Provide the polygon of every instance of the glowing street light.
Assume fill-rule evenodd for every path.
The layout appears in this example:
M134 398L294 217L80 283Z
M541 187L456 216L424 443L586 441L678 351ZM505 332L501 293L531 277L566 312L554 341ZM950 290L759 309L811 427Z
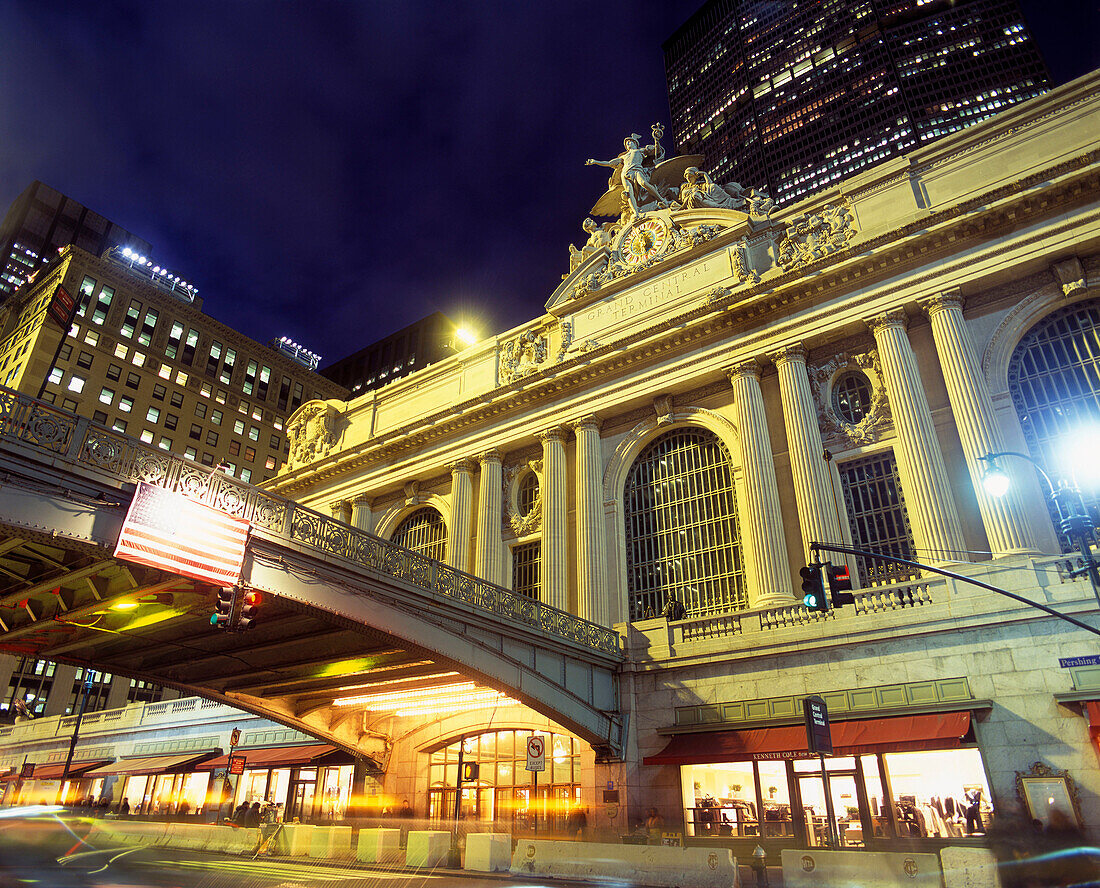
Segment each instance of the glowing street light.
M1076 576L1083 572L1088 575L1098 602L1100 602L1100 571L1092 552L1093 523L1086 509L1080 490L1074 482L1060 481L1057 485L1036 459L1027 454L1014 451L998 451L977 458L985 464L982 477L982 484L987 493L996 497L1004 496L1012 485L1009 477L996 461L1002 457L1011 457L1024 460L1030 463L1045 482L1049 498L1054 505L1061 533L1071 540L1079 551L1085 564L1083 570L1070 572L1070 576Z

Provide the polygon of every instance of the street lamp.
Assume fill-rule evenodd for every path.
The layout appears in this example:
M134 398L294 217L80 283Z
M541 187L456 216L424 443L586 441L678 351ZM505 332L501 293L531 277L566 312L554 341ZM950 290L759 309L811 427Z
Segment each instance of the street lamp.
M1045 482L1050 500L1054 505L1060 532L1072 541L1079 551L1085 563L1084 571L1088 576L1099 603L1100 601L1100 571L1091 549L1093 523L1088 514L1080 491L1076 485L1060 481L1057 485L1036 459L1027 454L1014 451L998 451L977 458L985 464L982 479L983 488L993 497L1003 496L1011 486L1010 478L995 461L1002 457L1012 457L1028 461ZM1070 574L1075 576L1079 573L1075 571Z

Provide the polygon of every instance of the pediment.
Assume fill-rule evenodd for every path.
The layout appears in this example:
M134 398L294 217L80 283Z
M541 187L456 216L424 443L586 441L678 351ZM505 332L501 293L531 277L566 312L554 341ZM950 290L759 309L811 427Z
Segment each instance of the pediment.
M618 291L694 258L722 243L751 235L772 224L769 219L730 209L705 208L693 210L659 210L647 213L623 225L615 231L609 244L586 257L556 287L545 306L547 312L558 317L608 293ZM639 256L629 248L639 229L644 227L657 231L661 248L651 256Z

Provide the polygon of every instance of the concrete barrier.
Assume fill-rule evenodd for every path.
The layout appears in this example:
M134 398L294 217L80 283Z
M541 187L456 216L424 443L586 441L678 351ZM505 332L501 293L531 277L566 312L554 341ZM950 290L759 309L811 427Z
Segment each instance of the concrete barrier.
M352 844L353 838L353 830L351 826L315 826L312 831L309 848L309 857L324 859L349 858L353 856Z
M310 824L290 823L284 825L282 836L284 849L287 856L298 857L308 856L311 847L312 833L316 827Z
M945 888L1001 888L997 858L988 848L951 846L940 849L940 859Z
M515 875L533 875L572 879L613 879L639 885L663 888L728 888L738 885L737 862L729 849L634 845L523 839L518 842L512 857L510 872Z
M784 888L832 888L839 885L858 885L864 888L941 888L941 872L937 854L863 851L831 851L784 849L781 853Z
M194 824L116 821L96 820L88 833L87 841L94 846L108 846L113 844L168 847L173 848L231 853L241 853L254 847L258 838L258 831L254 829L234 829L230 827Z
M408 832L406 851L406 867L428 868L441 866L445 866L448 862L451 843L451 833L447 831L412 830Z
M400 842L401 830L386 828L360 829L356 854L357 859L363 862L392 864L400 860L401 856Z
M472 871L487 872L501 872L509 870L512 857L512 845L510 833L469 833L466 838L464 869Z

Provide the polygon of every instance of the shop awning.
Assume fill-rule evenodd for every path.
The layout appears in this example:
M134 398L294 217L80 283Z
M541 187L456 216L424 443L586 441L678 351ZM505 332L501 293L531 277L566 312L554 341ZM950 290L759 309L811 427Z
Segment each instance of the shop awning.
M832 722L831 733L835 755L842 755L955 748L970 728L970 712L951 712ZM737 731L675 734L664 750L643 760L646 765L674 764L678 765L810 757L805 727L801 724Z
M178 769L182 769L211 754L208 752L196 754L192 753L163 756L139 757L120 760L89 771L85 776L92 777L98 777L110 775L146 775L163 773Z
M1088 718L1090 736L1095 740L1100 741L1100 701L1085 701L1085 711Z
M32 779L41 780L61 780L65 769L64 762L59 763L36 764ZM70 765L68 777L71 778L84 776L90 770L108 763L103 758L92 761L74 762Z
M275 768L306 764L335 751L336 747L325 744L306 745L270 748L239 749L232 754L239 756L246 756L246 769ZM229 755L223 755L197 765L195 770L216 770L228 767Z

